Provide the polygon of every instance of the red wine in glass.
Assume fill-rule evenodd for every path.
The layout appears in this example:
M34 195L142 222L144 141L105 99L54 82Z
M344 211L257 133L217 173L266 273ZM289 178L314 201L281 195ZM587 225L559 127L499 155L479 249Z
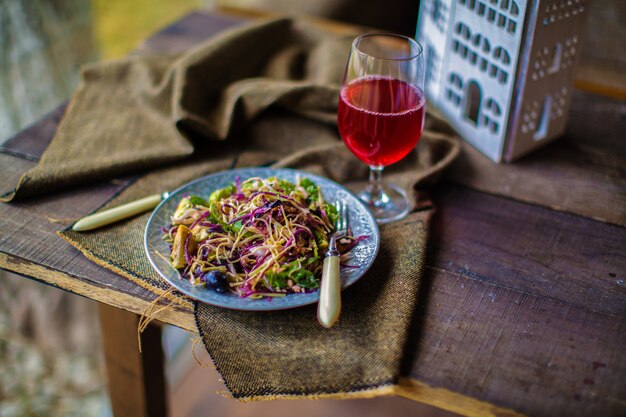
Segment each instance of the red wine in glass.
M342 88L338 109L338 125L340 134L348 148L362 161L369 165L383 167L397 162L406 156L416 145L422 134L424 118L424 94L422 90L403 81L387 77L372 76L355 80Z
M406 156L415 148L422 134L424 119L425 99L423 91L424 81L424 60L422 47L413 39L396 34L380 33L360 35L353 42L347 63L338 106L338 126L340 135L349 150L370 167L370 177L367 187L358 194L371 210L378 223L386 223L401 219L408 214L413 205L403 188L383 181L382 174L384 167L395 163Z

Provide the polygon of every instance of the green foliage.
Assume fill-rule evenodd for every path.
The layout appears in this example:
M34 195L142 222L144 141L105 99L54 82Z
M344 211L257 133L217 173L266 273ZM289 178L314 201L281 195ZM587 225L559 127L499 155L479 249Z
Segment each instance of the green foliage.
M204 199L201 197L194 195L188 197L189 202L194 206L200 206L209 207L209 203Z
M300 184L305 190L308 194L308 196L307 200L310 202L314 202L318 201L320 195L318 186L311 180L307 178L304 178L300 180Z
M335 225L339 216L338 212L335 206L331 204L325 202L324 207L324 208L329 219L332 224Z
M320 258L314 257L309 258L301 258L288 264L284 270L280 272L270 272L266 273L266 277L270 285L274 288L286 288L288 279L293 280L295 284L303 288L311 289L318 288L319 284L313 273L305 268L308 266L315 263Z
M236 192L236 188L234 184L231 184L226 187L217 190L212 193L209 198L209 203L212 203L217 202L230 196Z

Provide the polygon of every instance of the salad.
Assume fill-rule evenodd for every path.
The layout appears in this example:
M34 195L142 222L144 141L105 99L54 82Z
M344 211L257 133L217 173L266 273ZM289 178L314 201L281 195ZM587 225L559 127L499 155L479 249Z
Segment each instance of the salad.
M334 206L325 201L319 187L313 181L301 177L295 184L275 177L265 179L256 177L241 181L238 176L234 183L213 192L207 199L193 195L183 197L179 203L168 228L164 228L164 240L171 245L170 261L175 268L180 270L183 279L187 279L194 285L203 285L218 292L231 292L247 298L278 297L293 293L304 293L315 291L319 286L324 257L338 214ZM344 256L366 236L355 237L349 233L338 242L339 252Z

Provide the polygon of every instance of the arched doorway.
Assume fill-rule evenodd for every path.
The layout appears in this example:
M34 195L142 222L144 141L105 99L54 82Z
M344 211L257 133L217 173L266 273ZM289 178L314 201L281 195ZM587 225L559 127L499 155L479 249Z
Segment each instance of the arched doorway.
M481 91L479 86L476 81L473 80L468 83L466 90L465 99L465 117L472 122L476 126L478 125L479 115L481 104Z

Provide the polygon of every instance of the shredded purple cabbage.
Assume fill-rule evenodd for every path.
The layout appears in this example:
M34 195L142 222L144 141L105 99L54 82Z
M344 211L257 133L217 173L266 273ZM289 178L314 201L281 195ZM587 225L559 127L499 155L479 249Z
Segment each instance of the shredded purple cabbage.
M212 210L202 205L193 205L185 210L181 218L174 219L171 227L162 229L166 240L175 238L180 224L187 224L191 232L184 241L184 260L186 264L181 275L195 284L203 284L203 271L217 270L226 275L231 291L242 297L264 298L268 299L296 292L305 293L314 291L319 284L324 256L330 235L334 230L330 215L326 208L326 203L319 192L309 193L299 184L291 184L281 180L254 178L243 181L238 176L230 187L230 195L217 199L211 196L210 203ZM368 236L353 237L349 230L347 237L341 239L338 246L342 254L347 253ZM216 191L216 195L223 196L224 189ZM341 265L353 269L355 265ZM189 249L197 246L195 252Z

